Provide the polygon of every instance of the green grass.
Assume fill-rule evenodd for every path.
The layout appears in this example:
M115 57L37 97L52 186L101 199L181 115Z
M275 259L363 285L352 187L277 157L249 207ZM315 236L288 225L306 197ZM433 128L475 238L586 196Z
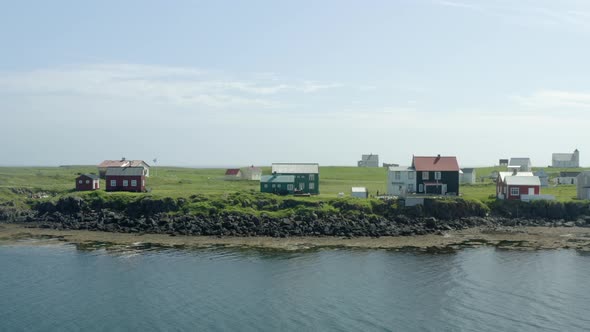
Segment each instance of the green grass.
M202 195L214 197L218 197L238 192L259 192L259 181L230 181L224 180L225 169L201 169L170 167L158 167L151 170L151 177L147 179L146 185L152 189L150 196L157 198L169 197L173 198L188 197L192 195ZM73 166L69 167L0 167L0 202L14 201L18 203L30 198L31 193L66 194L74 192L75 179L79 173L96 173L97 169L93 166ZM370 194L385 193L387 172L385 168L333 167L320 167L320 195L302 199L312 201L318 201L337 197L338 193L342 192L349 196L351 187L356 186L368 187ZM485 202L492 200L495 192L495 185L489 178L484 181L475 185L461 185L461 191L464 198L475 199ZM542 194L555 195L559 201L569 201L575 199L576 192L575 186L566 185L541 189ZM504 171L506 167L488 167L476 169L478 178L489 176L494 171ZM103 193L108 196L135 197L146 194L126 193ZM573 169L564 169L544 168L551 177L557 175L559 171ZM270 174L270 167L263 168L263 174ZM101 179L101 192L105 187L105 182ZM88 193L78 193L75 195L88 195Z

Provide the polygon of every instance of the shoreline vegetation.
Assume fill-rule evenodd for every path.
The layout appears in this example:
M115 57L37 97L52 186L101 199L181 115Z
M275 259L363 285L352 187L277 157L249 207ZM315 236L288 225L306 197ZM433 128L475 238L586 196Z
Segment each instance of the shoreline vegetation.
M377 190L384 191L386 170L382 168L329 167L322 174L322 195L309 197L276 196L257 192L258 183L254 181L224 181L221 170L158 168L158 175L149 180L154 189L149 193L109 193L102 191L75 192L71 188L78 173L89 172L91 167L72 167L53 168L0 168L0 223L3 235L11 227L27 228L31 236L54 232L62 232L69 235L92 231L105 242L105 233L114 238L122 236L137 237L159 236L159 243L167 243L164 239L193 238L197 242L273 247L292 246L343 246L376 247L398 248L396 243L406 243L405 247L423 247L411 244L413 237L428 244L431 236L435 248L459 245L453 242L437 242L457 234L461 236L475 231L475 237L467 238L467 244L479 239L492 245L514 240L501 238L490 238L490 234L496 233L518 238L517 243L531 242L530 247L537 248L535 234L541 231L555 242L554 247L582 249L588 247L583 229L590 226L590 202L561 198L556 201L498 201L490 198L480 199L468 194L473 186L463 186L464 196L429 198L422 205L406 207L401 200L338 198L337 193L353 185L380 186ZM489 183L476 184L477 191L484 187L494 193L495 187ZM553 190L566 190L568 196L574 192L570 186ZM550 244L542 242L541 248L553 248ZM574 232L582 237L567 238ZM35 233L32 227L36 227L40 233Z

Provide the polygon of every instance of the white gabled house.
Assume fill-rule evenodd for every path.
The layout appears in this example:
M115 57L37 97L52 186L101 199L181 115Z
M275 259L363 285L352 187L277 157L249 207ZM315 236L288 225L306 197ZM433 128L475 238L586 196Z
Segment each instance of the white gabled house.
M414 168L406 166L390 167L389 166L387 176L387 191L388 195L404 197L408 194L416 193L416 172Z
M520 157L516 158L510 158L509 164L508 167L511 168L517 168L519 172L529 172L532 170L532 166L531 159L529 158Z

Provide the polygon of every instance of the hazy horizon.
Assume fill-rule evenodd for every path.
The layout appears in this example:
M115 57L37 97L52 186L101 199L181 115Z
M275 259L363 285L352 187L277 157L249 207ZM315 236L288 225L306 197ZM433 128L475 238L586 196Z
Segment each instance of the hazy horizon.
M412 155L456 155L461 167L492 166L501 158L530 157L534 166L550 166L552 153L580 151L581 165L590 164L590 132L586 129L590 111L590 44L582 42L590 37L590 2L578 0L555 1L463 0L332 1L301 1L292 3L215 1L211 2L177 1L170 3L136 1L58 2L7 2L0 13L0 41L3 49L0 59L0 165L94 165L103 160L124 157L183 167L269 165L273 162L316 162L322 165L355 166L362 154L377 153L381 162L409 165Z

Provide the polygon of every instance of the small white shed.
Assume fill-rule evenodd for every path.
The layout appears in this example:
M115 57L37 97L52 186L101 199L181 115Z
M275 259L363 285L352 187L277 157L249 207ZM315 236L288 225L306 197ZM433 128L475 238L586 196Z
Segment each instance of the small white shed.
M368 192L366 188L364 187L352 187L352 191L351 195L352 197L361 198L368 198Z

